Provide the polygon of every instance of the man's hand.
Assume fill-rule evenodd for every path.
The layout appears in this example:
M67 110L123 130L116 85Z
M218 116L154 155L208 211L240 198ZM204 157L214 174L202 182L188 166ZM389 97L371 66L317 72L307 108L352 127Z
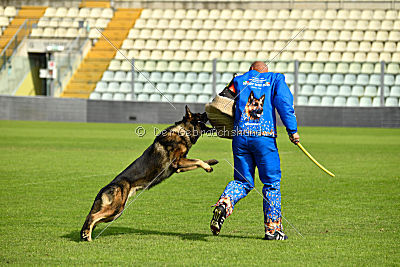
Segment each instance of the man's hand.
M300 137L298 133L296 131L296 133L289 135L289 138L292 143L296 144L300 142Z

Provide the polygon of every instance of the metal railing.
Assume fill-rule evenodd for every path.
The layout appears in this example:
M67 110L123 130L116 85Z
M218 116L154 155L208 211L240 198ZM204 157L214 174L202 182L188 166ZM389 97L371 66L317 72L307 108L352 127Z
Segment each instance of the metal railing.
M26 19L24 22L18 29L14 35L7 44L4 48L0 54L0 70L3 70L5 64L14 53L23 39L27 36L29 35L32 26L29 22L29 19Z

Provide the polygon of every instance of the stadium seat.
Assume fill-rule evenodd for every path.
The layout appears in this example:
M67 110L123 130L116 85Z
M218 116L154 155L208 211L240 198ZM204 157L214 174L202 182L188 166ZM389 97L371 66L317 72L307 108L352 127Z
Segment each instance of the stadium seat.
M390 107L398 107L399 105L398 98L394 97L387 97L385 101L385 106Z
M367 58L367 57L366 53L362 52L355 52L354 55L354 61L362 62L366 60Z
M314 64L313 62L312 69L311 71L315 73L322 73L324 70L324 64L320 62L315 62Z
M208 103L209 101L210 100L208 95L199 95L197 101L197 102L202 103Z
M134 85L134 91L135 93L139 93L143 92L143 90L144 84L140 82L135 82Z
M171 72L164 72L163 71L162 76L160 80L161 81L168 83L173 82L174 80L174 74Z
M384 95L385 97L389 96L390 92L390 88L387 86L385 86L384 89ZM377 96L380 96L381 92L381 88L379 87L378 86Z
M319 85L321 84L317 85L316 85L314 89L313 95L318 96L322 96L326 95L326 90L327 90L325 85ZM310 100L311 102L311 99Z
M212 84L205 84L203 88L203 94L210 95L214 94L213 93L213 91Z
M397 74L396 77L395 81L395 85L400 85L400 74Z
M371 107L372 105L372 101L371 97L361 97L360 100L360 104L359 102L360 107Z
M338 73L347 74L349 69L349 65L350 64L346 63L340 62L342 63L338 63L337 67L337 71Z
M202 72L204 68L204 66L202 62L198 61L194 61L192 65L191 71L196 72Z
M179 84L177 83L169 83L168 85L167 92L171 94L174 94L179 92Z
M185 81L186 77L184 72L176 72L174 76L174 82L177 83L181 83Z
M372 85L380 86L381 82L381 80L380 75L376 74L374 74L370 75L370 77L369 84Z
M193 84L192 84L190 93L193 94L198 95L202 94L204 89L203 88L203 84L197 83Z
M138 93L137 100L138 101L145 102L149 101L149 95L147 94L140 93L139 95Z
M361 73L364 73L369 74L374 72L374 64L370 63L363 63L361 69Z
M197 96L193 94L190 94L186 96L185 102L188 103L196 103L197 101Z
M312 66L312 64L308 62L301 62L299 65L299 72L306 73L307 73L311 72Z
M108 84L107 91L108 92L113 92L111 93L119 92L119 83L117 82L111 82Z
M397 63L390 63L387 65L387 69L386 72L392 74L396 74L400 73L400 65Z
M184 94L189 94L191 91L191 85L187 83L182 83L180 84L179 93Z
M366 85L369 83L369 75L365 74L359 74L357 77L357 79L356 84L359 85L365 86Z
M321 74L319 78L319 84L326 85L331 84L331 75L329 74Z
M157 93L158 92L156 88L155 89L155 84L153 83L147 83L149 82L145 83L144 84L142 92L145 93L149 94L153 93Z
M151 72L150 77L149 76L150 81L156 83L161 81L162 79L162 73L160 72Z
M297 98L297 105L303 106L308 105L308 98L307 96L303 96L299 95Z
M161 96L162 98L161 94L157 93L153 93L155 94L151 94L149 98L149 101L154 102L161 102Z
M328 85L326 91L326 95L329 96L335 96L339 95L339 87L336 85Z
M124 71L119 71L115 72L113 79L113 81L122 82L126 80L126 72ZM104 78L104 73L103 76Z
M390 90L390 92L389 96L392 97L400 97L400 86L392 86Z
M375 107L380 107L381 105L380 101L380 97L374 97L372 102L372 106Z
M167 92L168 86L167 84L162 82L158 82L155 86L157 88L155 88L157 93L161 93L159 94Z
M100 79L103 81L110 82L114 81L114 72L112 71L107 70L107 72L106 70L103 74L103 77Z
M348 85L352 85L356 84L356 75L352 74L346 74L344 80L344 84Z
M351 96L354 96L359 97L364 95L364 87L359 85L354 85L352 88Z
M137 80L138 82L147 83L149 79L150 75L148 72L145 72L143 71L139 73L137 79L135 81Z
M302 85L301 88L299 95L304 96L309 96L313 95L314 89L312 85L304 84L306 85Z
M352 91L350 86L348 85L341 85L339 89L339 94L337 95L342 96L350 96Z
M338 96L336 97L335 97L334 101L333 106L346 106L346 98L342 96Z
M365 87L365 89L364 96L371 97L373 97L377 95L377 87L375 86L369 85Z
M96 100L100 100L101 98L101 94L96 92L92 92L89 97L89 99Z
M385 86L390 86L395 84L395 76L390 74L385 74L384 77L384 82Z
M185 96L182 94L175 94L173 97L173 102L181 103L185 102Z
M327 62L326 64L325 62L324 72L327 73L336 73L337 70L336 65L336 64L331 62Z
M286 73L285 76L285 80L287 84L293 84L294 82L294 74L290 73Z
M107 92L107 88L108 86L107 82L100 81L100 83L99 81L96 85L95 91L98 92Z
M320 106L321 102L321 98L318 96L312 95L314 96L310 96L308 101L308 105L311 106Z
M119 87L119 92L124 93L130 93L132 92L131 83L126 82L122 82Z
M306 83L307 75L303 73L298 73L298 82L300 85Z
M103 93L101 97L102 100L112 100L113 98L112 94L110 93Z
M326 96L322 97L322 99L320 105L323 106L332 106L334 102L333 97L331 96Z
M197 74L194 72L188 72L186 75L185 82L190 83L196 83L197 81Z
M352 97L348 97L346 102L346 106L354 107L359 106L359 102L358 97L356 97L350 96Z
M336 73L332 75L331 83L334 85L342 85L344 82L344 78L343 74L338 74Z
M120 101L124 101L125 99L125 95L121 93L115 93L113 96L113 100Z

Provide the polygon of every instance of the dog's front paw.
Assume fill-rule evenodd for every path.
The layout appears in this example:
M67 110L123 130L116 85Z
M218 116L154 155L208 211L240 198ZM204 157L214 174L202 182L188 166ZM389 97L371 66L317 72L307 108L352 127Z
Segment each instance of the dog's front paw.
M203 167L205 171L210 173L211 171L212 173L213 169L208 163L204 163L204 166Z
M81 232L81 239L82 241L86 241L90 242L92 241L91 234L88 230Z
M213 168L211 167L207 169L204 170L209 173L213 171Z
M211 160L204 161L208 164L211 165L215 165L219 163L219 161L215 159L211 159Z

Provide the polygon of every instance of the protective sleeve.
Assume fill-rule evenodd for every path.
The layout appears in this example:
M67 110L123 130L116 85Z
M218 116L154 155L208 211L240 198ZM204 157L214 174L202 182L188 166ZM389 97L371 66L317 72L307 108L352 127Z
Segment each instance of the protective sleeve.
M279 74L275 83L275 91L274 95L273 104L277 110L280 116L282 121L286 128L288 134L293 134L297 132L297 121L294 108L294 103L293 96L285 81L285 78L283 74Z

